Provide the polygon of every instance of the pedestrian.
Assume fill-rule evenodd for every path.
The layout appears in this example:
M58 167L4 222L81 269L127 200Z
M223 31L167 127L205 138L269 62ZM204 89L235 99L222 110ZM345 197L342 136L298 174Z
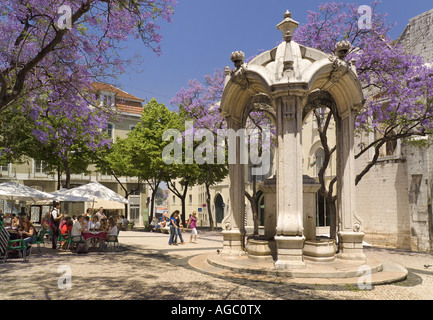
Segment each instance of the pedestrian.
M197 241L197 230L196 228L197 218L196 214L197 215L196 211L194 211L188 222L187 227L191 229L191 233L190 242L192 242L194 236L194 243L198 242Z
M178 229L177 220L178 219L176 219L179 214L179 211L177 210L173 212L170 217L170 232L169 245L177 245L177 236L178 234L176 230Z
M182 245L185 244L185 243L182 236L182 231L184 231L184 228L180 215L178 214L176 219L177 221L178 228L176 229L177 233L178 236L180 240Z
M59 226L60 222L64 215L60 213L60 203L56 202L58 203L54 203L54 207L51 212L51 220L50 218L51 223L51 227L53 231L52 240L52 249L57 249L57 240L59 233Z

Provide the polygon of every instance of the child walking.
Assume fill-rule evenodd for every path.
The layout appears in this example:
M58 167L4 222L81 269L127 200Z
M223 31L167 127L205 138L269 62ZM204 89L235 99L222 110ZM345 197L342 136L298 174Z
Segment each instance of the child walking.
M190 241L191 243L192 241L194 236L194 243L196 243L197 239L197 234L196 225L197 219L196 215L197 215L196 211L194 211L188 222L187 227L187 228L190 227L192 232L191 234Z

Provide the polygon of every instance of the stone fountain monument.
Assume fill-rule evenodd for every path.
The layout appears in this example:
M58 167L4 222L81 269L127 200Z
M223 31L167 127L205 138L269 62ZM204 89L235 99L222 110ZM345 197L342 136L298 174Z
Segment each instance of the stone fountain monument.
M271 50L262 53L248 63L244 63L244 54L240 51L233 52L231 58L236 69L226 68L226 79L220 110L227 122L228 128L236 131L245 127L248 114L253 111L265 111L275 123L277 132L276 175L261 186L264 195L265 225L265 236L245 238L244 216L245 212L245 181L244 166L240 160L241 147L240 141L236 141L237 162L229 165L230 191L223 226L223 248L216 254L208 256L207 260L211 265L234 270L249 270L248 272L280 275L321 277L312 266L304 273L308 263L331 264L350 262L352 266L362 266L367 260L363 247L364 235L362 221L355 209L354 111L363 106L365 100L355 67L346 57L352 45L344 41L336 44L334 54L330 55L312 48L306 47L292 40L292 36L299 23L292 19L292 14L287 11L282 22L277 25L282 34L283 42ZM315 230L315 208L308 208L309 197L313 197L319 188L315 181L303 176L302 161L302 127L305 119L312 110L323 107L331 108L335 115L337 150L337 176L338 254L334 240L317 240ZM374 273L382 270L382 263L369 261L369 266ZM349 276L336 272L335 277ZM404 271L399 275L404 277Z

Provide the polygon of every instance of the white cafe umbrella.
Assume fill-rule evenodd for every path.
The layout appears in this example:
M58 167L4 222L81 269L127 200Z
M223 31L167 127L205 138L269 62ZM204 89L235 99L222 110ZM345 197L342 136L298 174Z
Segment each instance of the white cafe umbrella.
M78 196L67 194L70 189L63 189L50 193L53 197L54 195L54 200L58 201L67 202L84 202L93 201L93 199L88 197L80 196Z
M87 202L92 201L94 206L95 202L104 200L105 201L116 202L118 203L129 204L128 200L117 193L97 182L93 182L75 188L69 189L63 189L56 192L58 196L59 195L66 197L76 197L87 198L85 201Z
M34 202L43 199L52 199L54 198L51 194L43 192L33 188L20 184L16 182L5 182L0 184L0 198L9 200L13 201L17 200L24 201L32 201Z

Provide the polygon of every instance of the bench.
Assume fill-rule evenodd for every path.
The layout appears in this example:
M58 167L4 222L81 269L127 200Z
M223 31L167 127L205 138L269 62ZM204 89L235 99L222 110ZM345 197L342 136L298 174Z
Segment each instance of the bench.
M170 234L170 227L168 226L162 228L158 228L158 231L162 232L160 233ZM191 232L191 229L187 229L185 227L182 231L182 235L184 233Z
M170 227L168 226L164 226L166 227L158 228L158 231L159 229L161 233L168 234L170 233Z

